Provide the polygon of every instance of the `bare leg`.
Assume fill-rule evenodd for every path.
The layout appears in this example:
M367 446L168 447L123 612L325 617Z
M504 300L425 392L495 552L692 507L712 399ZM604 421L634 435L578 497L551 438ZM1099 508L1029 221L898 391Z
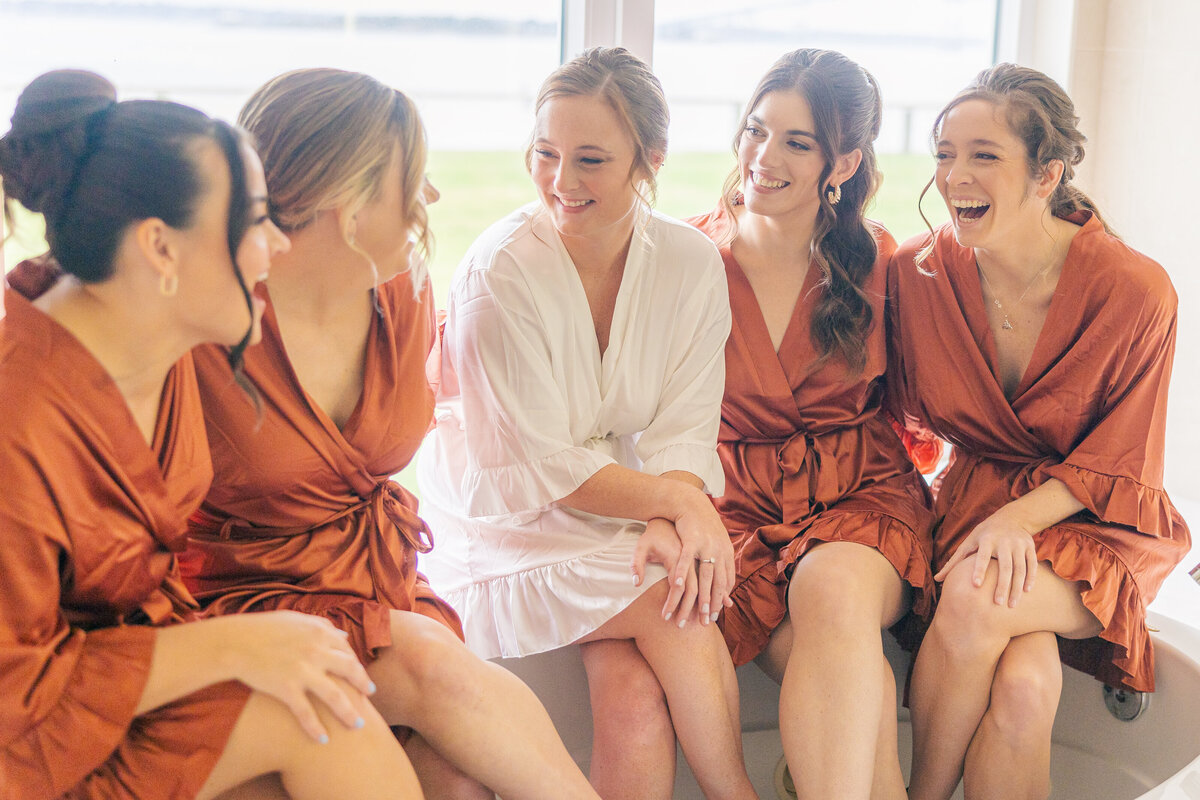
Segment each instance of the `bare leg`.
M393 611L391 617L394 646L386 648L367 671L379 688L372 700L388 723L407 725L418 731L429 746L456 768L502 796L527 799L597 798L596 793L568 754L542 705L528 688L508 670L477 658L444 625L412 612Z
M682 629L662 619L660 612L667 594L667 582L658 582L625 609L583 640L632 639L662 685L680 744L702 790L708 798L756 798L743 762L738 716L736 676L726 647L717 627L693 622Z
M444 758L418 733L414 732L403 747L417 775L427 800L494 800L495 795L492 791L458 769Z
M1044 800L1050 793L1050 765L1051 733L1062 686L1062 671L1055 634L1041 631L1013 638L999 660L991 688L990 704L968 749L965 763L964 796L970 800Z
M879 724L879 732L875 753L876 757L871 795L872 800L904 800L908 797L898 755L898 731L896 681L890 665L885 658L882 663L881 677L883 688L883 701Z
M333 800L350 797L363 800L419 800L422 795L416 776L398 743L380 716L365 702L362 710L366 724L362 730L349 730L318 703L318 712L329 733L329 743L319 744L303 732L288 709L274 698L254 692L234 728L223 753L198 795L199 800L206 800L239 787L240 797L271 797L273 781L260 777L269 773L278 773L287 797L297 800Z
M962 774L967 751L987 710L997 664L1012 638L1036 631L1048 631L1072 638L1094 636L1101 630L1099 623L1081 602L1081 585L1058 578L1045 563L1041 564L1033 590L1023 595L1015 609L993 603L997 574L996 562L989 565L982 588L972 585L973 561L969 559L956 567L945 580L937 612L916 658L910 696L913 719L914 748L912 780L909 792L912 800L945 800L950 797Z
M673 791L676 763L676 738L662 685L632 640L609 639L580 645L588 680L592 710L594 734L590 776L592 784L604 800L670 800Z
M780 700L780 726L784 748L800 798L867 798L871 797L882 721L887 715L895 729L895 700L885 683L894 685L882 648L880 629L901 616L907 604L905 586L887 559L873 548L850 542L829 542L815 547L797 564L788 592L793 644L782 684ZM892 772L899 773L898 757L894 748L888 757L897 764Z
M278 773L270 773L254 779L219 795L215 800L289 800Z

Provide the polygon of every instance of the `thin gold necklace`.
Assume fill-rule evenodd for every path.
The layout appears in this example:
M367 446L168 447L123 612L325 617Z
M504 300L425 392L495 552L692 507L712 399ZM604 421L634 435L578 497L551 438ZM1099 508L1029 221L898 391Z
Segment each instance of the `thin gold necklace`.
M1013 330L1014 326L1009 319L1008 314L1004 309L1000 302L994 289L986 273L977 260L977 268L992 296L992 302L1004 317L1001 327L1005 330ZM1055 264L1053 260L1035 275L1018 298L1015 305L1019 306L1033 285Z

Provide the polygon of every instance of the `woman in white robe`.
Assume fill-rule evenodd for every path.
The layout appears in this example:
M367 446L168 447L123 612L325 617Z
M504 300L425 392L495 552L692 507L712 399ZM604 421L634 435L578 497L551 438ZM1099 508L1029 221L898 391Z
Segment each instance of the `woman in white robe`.
M595 731L591 778L601 796L671 797L676 734L707 797L754 797L741 757L736 680L715 620L732 587L733 552L727 534L705 493L721 493L724 479L715 448L724 382L723 348L731 325L724 268L716 248L698 231L651 211L644 198L666 151L667 110L660 85L643 63L621 49L596 48L563 66L542 85L528 165L541 199L493 225L475 243L454 277L445 328L436 426L420 461L423 507L438 544L421 562L436 589L462 616L468 644L483 657L530 655L579 641L589 679Z

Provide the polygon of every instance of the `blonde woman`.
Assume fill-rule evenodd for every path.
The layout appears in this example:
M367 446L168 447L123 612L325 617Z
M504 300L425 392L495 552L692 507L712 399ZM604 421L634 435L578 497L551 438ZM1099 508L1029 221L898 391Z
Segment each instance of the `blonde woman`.
M666 150L667 109L661 87L644 63L624 50L597 48L572 60L550 75L540 91L527 164L541 200L496 223L476 241L456 275L448 309L437 426L421 463L421 486L440 543L426 564L435 582L465 618L468 644L483 657L522 656L580 642L589 684L595 731L591 780L604 797L670 797L674 778L675 733L707 797L754 797L741 757L736 683L730 660L714 621L731 588L734 553L706 492L720 493L724 481L715 448L730 313L721 262L714 246L695 230L651 211L646 203Z
M255 92L239 120L258 139L272 197L271 216L290 235L293 246L259 296L265 304L262 347L247 355L245 371L261 398L260 411L243 399L231 382L225 355L215 346L196 353L216 479L194 523L185 569L200 600L219 614L286 607L325 617L343 630L378 688L372 699L388 723L413 729L400 734L428 797L590 798L595 796L559 740L546 713L529 690L509 673L476 657L460 642L458 618L416 571L416 553L430 546L430 532L418 515L416 499L390 478L408 463L430 424L433 400L424 369L435 335L432 299L420 256L428 241L425 206L437 196L425 179L425 135L416 109L405 95L365 75L326 68L283 74Z

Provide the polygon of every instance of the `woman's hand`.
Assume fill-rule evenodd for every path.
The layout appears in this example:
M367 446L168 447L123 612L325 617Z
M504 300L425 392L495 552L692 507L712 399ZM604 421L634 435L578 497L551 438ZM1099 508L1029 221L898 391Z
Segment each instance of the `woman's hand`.
M1038 566L1033 530L1016 519L1011 504L1001 508L975 527L936 576L935 580L942 581L958 563L974 555L973 584L981 588L990 560L996 559L998 572L994 601L998 605L1006 604L1015 608L1022 593L1032 590Z
M715 620L721 609L732 605L729 595L735 583L735 567L733 545L719 515L706 495L696 491L698 502L693 503L675 519L674 525L681 544L680 555L671 571L672 588L685 587L688 573L694 570L697 578L697 596L700 618L706 624ZM681 602L678 613L690 614L692 609ZM680 601L686 601L687 596L684 592Z
M347 635L324 618L287 610L269 612L239 614L210 620L213 624L222 623L224 644L219 651L227 663L232 676L256 691L275 697L289 708L305 731L317 741L326 742L329 738L314 708L314 698L325 704L338 719L349 728L363 727L362 709L375 688L347 640ZM342 679L353 688L349 693L334 677Z
M663 518L654 518L649 520L635 550L632 566L634 586L640 586L645 577L645 567L647 563L657 563L670 571L679 563L682 544L673 523ZM695 602L698 584L696 570L688 570L683 585L678 585L672 580L662 612L664 620L670 620L685 607L689 613L680 615L680 621L685 623Z

